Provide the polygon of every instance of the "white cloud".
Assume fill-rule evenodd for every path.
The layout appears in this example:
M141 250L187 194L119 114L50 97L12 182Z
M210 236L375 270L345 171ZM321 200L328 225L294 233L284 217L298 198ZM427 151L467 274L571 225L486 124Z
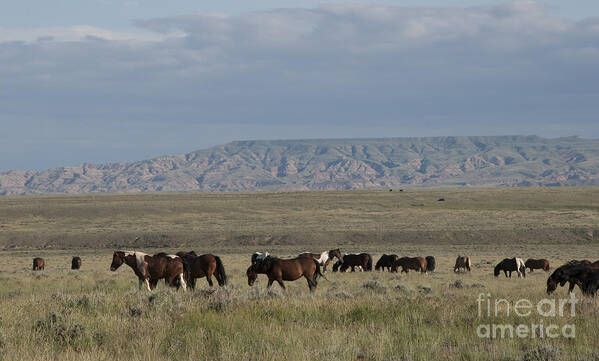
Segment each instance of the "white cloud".
M383 130L381 136L390 135L387 129L410 130L411 134L430 134L444 128L459 134L477 129L480 135L486 130L511 134L538 129L540 134L549 135L567 121L571 129L585 130L597 137L596 124L599 64L599 19L567 20L549 16L543 6L533 1L519 1L494 7L450 8L409 8L367 5L333 5L310 9L283 9L238 15L200 14L137 21L138 31L116 32L87 26L44 29L0 29L0 104L3 119L27 122L33 119L48 119L58 131L75 122L105 122L108 134L111 124L145 127L149 138L161 135L152 125L168 123L184 132L192 122L197 129L204 124L247 124L265 133L265 137L294 137L281 131L287 123L292 130L299 124L311 124L315 137L335 135L318 132L319 125L363 128L364 124L375 121ZM146 140L131 139L132 148L143 147ZM277 134L267 134L275 123Z

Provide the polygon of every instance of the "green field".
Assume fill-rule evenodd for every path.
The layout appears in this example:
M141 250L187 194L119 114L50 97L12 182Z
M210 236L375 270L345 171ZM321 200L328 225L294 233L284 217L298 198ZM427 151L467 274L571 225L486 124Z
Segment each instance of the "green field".
M501 308L498 316L478 317L477 298L482 293L513 302L525 297L535 304L545 297L546 272L536 271L524 279L493 278L493 265L505 257L548 258L554 267L570 259L599 259L599 188L441 189L429 190L269 193L110 195L84 196L33 196L0 198L0 358L10 360L37 359L108 360L326 360L599 360L599 307L595 299L584 299L574 314L542 319L538 314L522 318ZM437 258L437 271L431 274L351 273L327 273L315 292L309 293L305 281L287 282L288 290L282 293L276 285L268 292L264 276L250 289L245 274L251 252L267 250L285 258L306 250L318 252L335 247L345 252L368 251L377 259L383 253L395 253L402 256L433 255ZM138 291L136 277L126 265L115 272L109 272L112 251L118 247L149 252L193 249L199 253L214 252L222 257L231 282L227 287L213 290L201 279L195 292L177 292L160 283L156 292ZM577 337L480 339L475 332L480 324L537 324L542 320L547 325L575 325ZM458 253L470 255L475 269L469 274L454 274L451 269ZM43 272L31 272L31 259L36 256L45 257L47 265ZM70 258L80 255L84 262L81 271L70 271ZM566 298L568 292L561 287L550 299Z

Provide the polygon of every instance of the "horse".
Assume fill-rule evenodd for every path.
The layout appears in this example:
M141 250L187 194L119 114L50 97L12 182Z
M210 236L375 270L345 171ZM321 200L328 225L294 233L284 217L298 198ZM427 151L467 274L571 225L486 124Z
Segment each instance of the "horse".
M251 262L252 264L265 259L265 258L269 256L269 253L267 252L262 252L264 253L258 252L256 252L252 254L251 258Z
M353 273L355 271L355 267L359 267L360 271L372 271L372 266L373 260L371 255L367 253L362 253L358 254L344 254L342 263L339 267L340 272L345 272L350 266Z
M396 272L397 268L395 267L395 263L399 258L397 255L393 254L389 255L385 254L383 254L377 262L375 266L375 270L383 269L381 270L385 272L385 267L387 267L389 272Z
M308 257L299 257L291 259L283 259L272 257L268 257L263 260L250 265L246 272L248 279L248 286L253 286L258 274L266 274L269 280L267 288L271 287L274 281L277 281L281 288L285 289L284 281L294 281L303 276L307 281L310 291L313 291L317 286L317 277L320 276L324 278L320 270L320 264L315 260Z
M181 258L175 255L168 255L165 253L161 253L151 256L142 252L130 251L114 251L113 258L110 268L111 271L115 271L124 263L130 267L138 278L140 291L144 284L150 292L157 284L158 280L164 279L169 286L178 288L181 287L186 291L186 284L183 274L183 262Z
M551 269L550 268L549 261L546 259L532 259L530 258L525 261L525 266L530 269L530 272L533 272L534 269L541 269L547 272Z
M599 269L599 261L592 264L589 260L576 261L578 260L573 260L557 268L549 277L547 281L547 294L549 295L554 292L558 285L563 286L567 283L569 283L569 287L568 291L569 293L573 292L575 286L578 285L585 294L585 284L586 274L590 271Z
M194 289L197 278L206 277L208 283L211 288L213 286L212 275L214 275L219 285L220 286L224 286L227 281L224 265L219 257L211 254L206 254L198 256L192 251L190 252L178 252L177 255L183 260L185 277L189 286Z
M72 258L72 263L71 268L72 270L76 270L80 269L81 265L82 262L80 257L75 256L75 257Z
M519 277L526 277L526 267L523 260L520 258L506 258L497 264L494 270L494 275L495 277L499 276L500 271L504 271L505 276L508 277L508 271L511 279L512 271L516 271Z
M458 255L454 267L454 272L460 272L461 269L467 270L469 273L471 270L471 261L469 257L468 256L464 256Z
M395 263L395 268L400 267L402 268L402 272L409 273L410 268L411 269L425 273L427 272L427 265L425 257L400 257Z
M45 260L42 258L37 257L33 259L33 271L40 270L44 270L45 266Z
M427 272L432 272L435 270L436 262L435 258L432 256L427 256L426 258L425 256Z
M325 251L319 254L306 252L300 254L298 257L309 257L315 259L323 268L322 273L326 272L326 267L331 261L335 256L339 261L342 258L341 253L339 248L334 250Z

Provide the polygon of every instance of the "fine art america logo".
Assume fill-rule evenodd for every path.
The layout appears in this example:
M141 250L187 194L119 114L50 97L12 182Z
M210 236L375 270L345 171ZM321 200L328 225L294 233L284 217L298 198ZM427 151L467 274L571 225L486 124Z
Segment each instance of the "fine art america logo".
M568 323L561 326L553 322L559 317L571 319L575 318L575 306L578 300L572 292L567 299L542 299L536 303L524 298L513 302L500 298L492 298L490 293L480 293L477 298L478 310L478 318L484 321L479 324L476 331L479 338L490 338L494 339L503 338L556 338L560 337L575 338L575 325ZM484 323L485 320L491 321L492 318L507 318L511 316L516 316L524 320L529 317L537 319L536 315L540 316L538 321L512 324L504 323Z

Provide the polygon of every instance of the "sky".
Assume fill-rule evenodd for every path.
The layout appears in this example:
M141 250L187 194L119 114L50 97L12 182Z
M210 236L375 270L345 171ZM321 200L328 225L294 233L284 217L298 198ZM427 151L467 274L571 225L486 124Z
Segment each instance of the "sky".
M12 169L42 169L88 163L141 160L167 154L180 154L236 140L269 139L534 134L547 137L576 136L599 138L599 1L591 0L565 1L432 0L325 2L313 0L232 0L228 1L154 0L22 0L0 4L0 172Z

